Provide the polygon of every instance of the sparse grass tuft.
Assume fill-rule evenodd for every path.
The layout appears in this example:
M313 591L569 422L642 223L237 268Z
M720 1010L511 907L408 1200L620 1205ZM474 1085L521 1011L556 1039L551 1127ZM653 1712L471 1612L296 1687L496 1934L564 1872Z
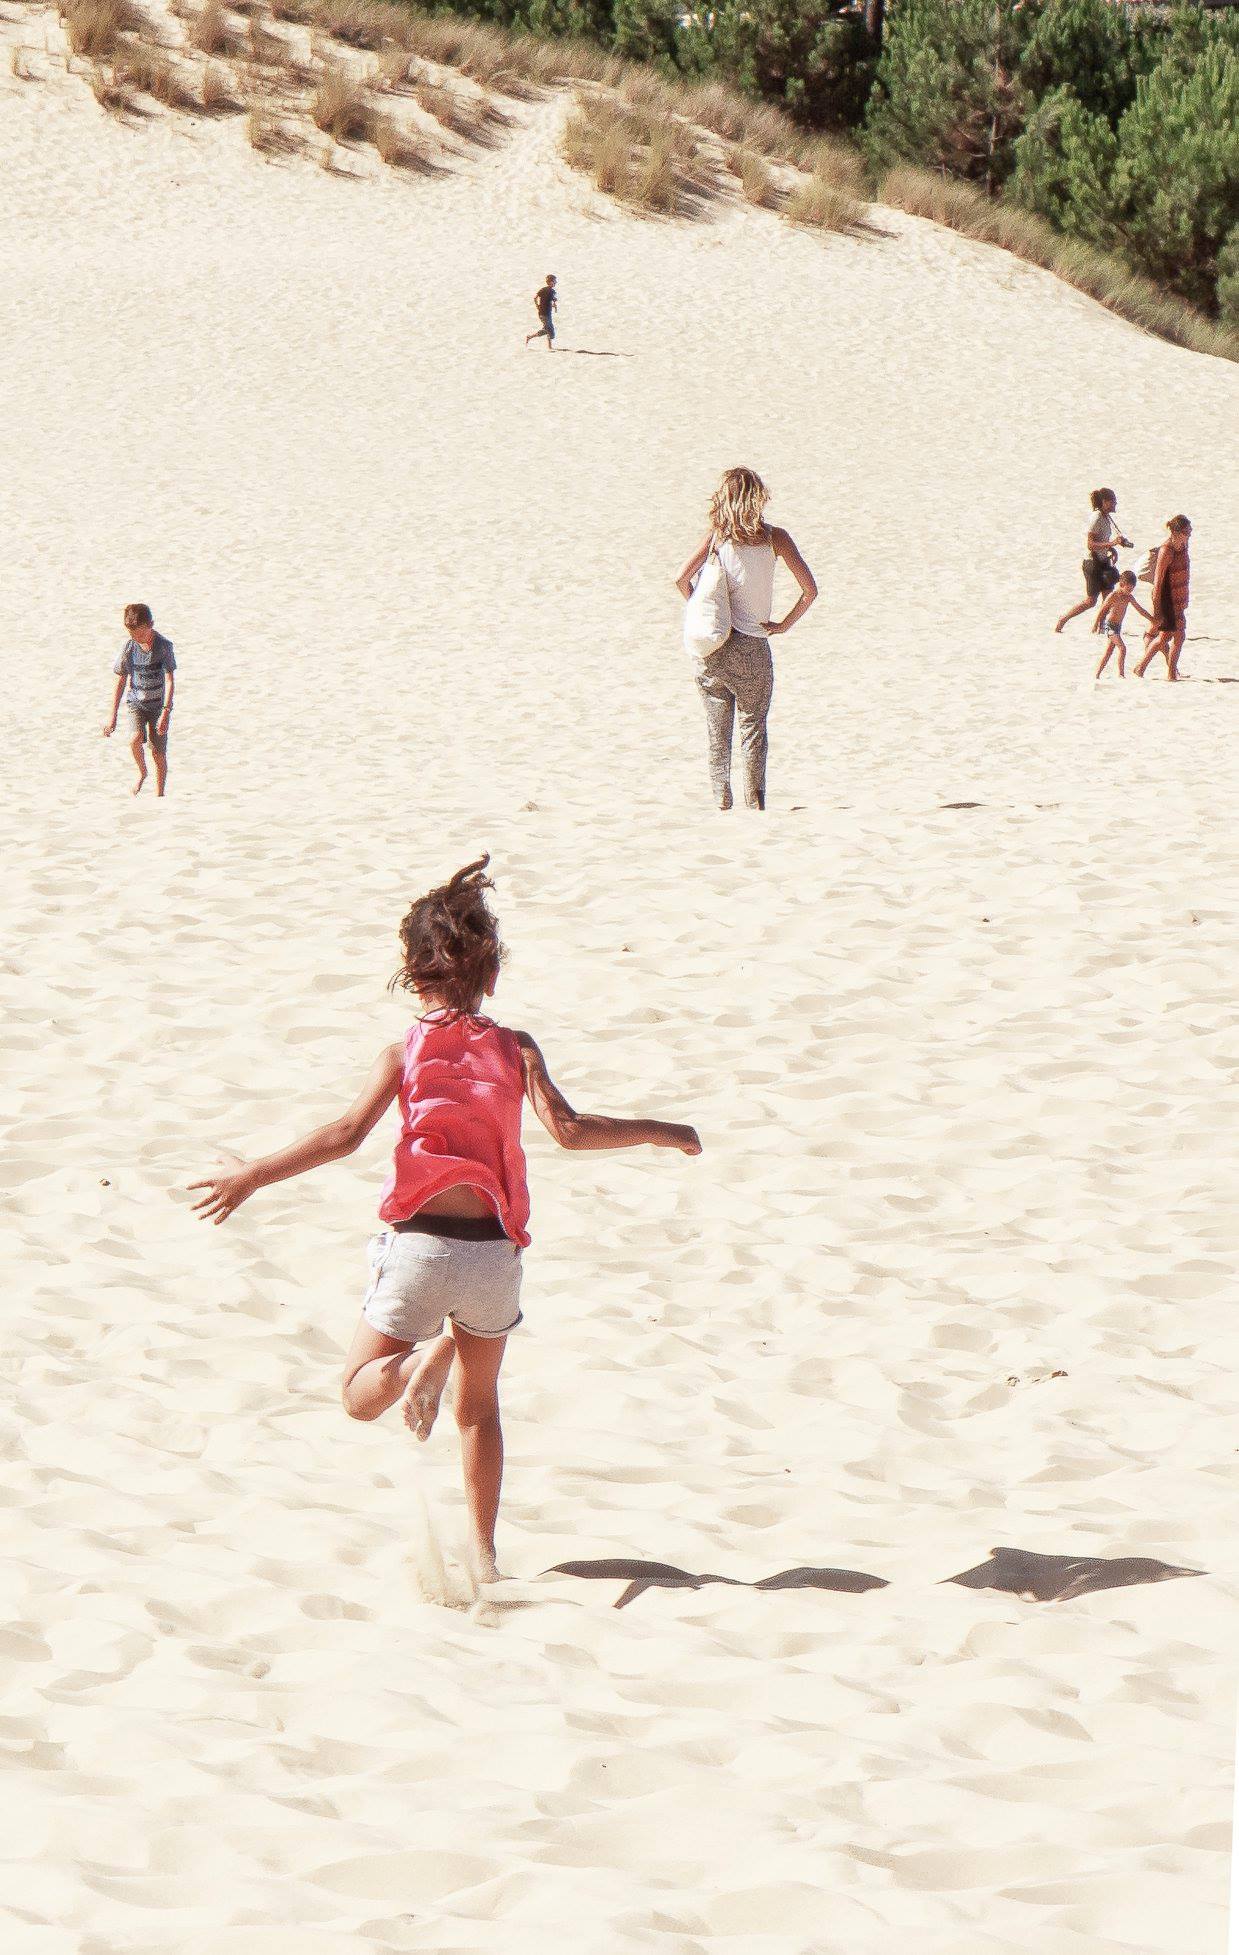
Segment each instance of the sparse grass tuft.
M162 50L139 41L128 42L116 56L113 66L114 79L119 83L150 97L169 108L194 112L201 108L201 103L181 65Z
M315 126L338 142L345 143L372 140L376 117L364 84L342 67L330 70L321 78L310 102L310 114Z
M105 68L96 63L90 76L90 88L96 100L104 111L120 120L129 120L140 112L136 98L132 90L118 82Z
M306 147L305 138L296 125L286 117L264 109L252 109L246 117L246 135L251 146L261 154L269 156L289 156L303 153Z
M266 68L281 69L291 63L292 51L287 40L281 35L273 31L256 12L250 15L248 31L248 52L255 65Z
M236 52L236 38L229 26L226 12L217 0L207 0L207 4L190 21L187 29L189 44L206 55L228 55Z
M74 54L94 60L110 56L115 52L122 34L137 32L145 23L131 0L59 0L59 9L71 50Z
M482 96L465 95L450 87L420 80L413 84L412 92L419 106L449 132L464 141L483 146L493 146L509 124L509 118L492 102Z
M390 42L402 40L405 23L403 10L379 0L316 0L313 10L314 21L338 41L359 49L376 50Z
M815 172L803 179L792 188L785 206L785 213L789 220L799 225L838 232L854 231L863 220L863 207L847 188L841 186L826 175Z
M745 201L761 208L772 209L780 208L784 201L784 194L765 158L752 151L738 149L731 152L731 165L739 179Z
M406 48L390 45L379 52L376 63L376 78L380 86L392 91L406 91L414 75L413 59Z
M208 115L222 115L239 112L242 106L228 71L218 64L210 63L205 67L201 82L201 102L203 111Z
M426 139L402 126L391 117L379 116L374 119L372 137L375 148L382 162L390 167L414 173L429 174L434 168L432 146Z

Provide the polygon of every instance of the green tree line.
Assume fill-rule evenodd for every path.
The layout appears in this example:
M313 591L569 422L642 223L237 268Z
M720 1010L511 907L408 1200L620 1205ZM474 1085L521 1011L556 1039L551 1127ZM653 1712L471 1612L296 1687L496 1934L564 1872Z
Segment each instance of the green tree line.
M1114 254L1176 293L1239 328L1239 9L1130 7L1107 0L888 0L880 51L859 8L831 0L718 0L700 10L656 0L451 0L439 9L546 36L576 36L690 79L724 79L744 93L774 102L806 126L853 134L876 171L904 161L964 179L1039 214L1060 231Z

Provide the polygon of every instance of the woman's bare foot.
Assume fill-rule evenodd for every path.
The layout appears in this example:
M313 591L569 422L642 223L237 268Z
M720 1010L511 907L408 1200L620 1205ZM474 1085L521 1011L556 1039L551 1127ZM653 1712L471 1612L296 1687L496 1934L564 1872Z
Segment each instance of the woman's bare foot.
M147 774L144 769L139 774L136 782L131 790L132 794L136 796L141 790L147 778Z
M449 1335L443 1335L428 1346L410 1376L403 1397L403 1416L407 1429L423 1442L429 1438L437 1417L455 1353L454 1339Z

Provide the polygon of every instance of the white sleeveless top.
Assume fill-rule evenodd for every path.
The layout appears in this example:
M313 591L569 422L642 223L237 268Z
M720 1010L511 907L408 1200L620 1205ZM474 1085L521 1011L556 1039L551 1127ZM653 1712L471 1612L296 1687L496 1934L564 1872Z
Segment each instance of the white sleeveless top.
M759 638L766 637L764 626L772 615L775 557L773 546L767 542L752 544L727 541L718 542L717 553L726 575L731 608L732 629L739 634Z

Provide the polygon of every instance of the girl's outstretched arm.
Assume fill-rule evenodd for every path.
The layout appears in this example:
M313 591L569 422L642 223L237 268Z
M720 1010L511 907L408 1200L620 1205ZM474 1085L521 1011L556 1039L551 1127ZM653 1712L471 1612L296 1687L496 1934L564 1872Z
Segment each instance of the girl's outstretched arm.
M360 1095L346 1114L320 1128L285 1149L252 1162L243 1162L188 1184L190 1190L203 1189L207 1191L193 1207L195 1212L218 1225L258 1189L354 1153L389 1107L400 1086L404 1047L398 1042L387 1048L375 1063Z
M516 1033L521 1050L527 1097L545 1128L562 1148L573 1150L595 1150L618 1149L645 1144L678 1150L690 1156L701 1153L701 1142L694 1127L656 1120L621 1118L576 1112L548 1075L547 1065L536 1043L526 1033Z

